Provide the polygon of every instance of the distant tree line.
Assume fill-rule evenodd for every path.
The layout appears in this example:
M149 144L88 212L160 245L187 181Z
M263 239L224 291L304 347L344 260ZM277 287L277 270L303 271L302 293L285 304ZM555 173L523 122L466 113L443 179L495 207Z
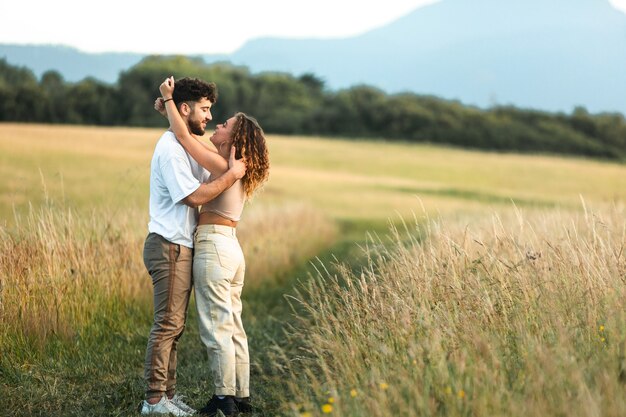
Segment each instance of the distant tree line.
M270 72L251 74L247 68L224 63L208 65L198 58L150 56L121 74L116 84L112 85L90 78L74 83L66 82L57 71L47 71L39 81L29 69L13 66L0 59L0 121L103 125L145 126L164 126L164 119L151 108L158 93L158 85L167 76L190 76L216 82L219 92L218 104L213 108L214 120L223 121L238 110L257 117L267 133L336 136L424 142L490 150L573 154L626 161L626 120L621 113L590 114L584 107L578 107L570 114L521 109L510 106L500 106L482 109L439 98L408 93L390 95L374 87L363 85L337 91L328 91L321 79L310 73L298 77L283 73Z

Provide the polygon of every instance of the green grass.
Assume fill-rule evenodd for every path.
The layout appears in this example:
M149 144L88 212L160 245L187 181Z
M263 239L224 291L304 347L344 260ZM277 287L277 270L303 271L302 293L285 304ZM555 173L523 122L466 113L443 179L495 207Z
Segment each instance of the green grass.
M0 408L14 415L132 415L143 394L142 365L151 317L151 287L141 259L141 247L146 231L150 156L161 130L0 124L0 326ZM421 145L295 137L269 136L272 172L266 189L245 209L240 235L250 269L244 294L244 319L251 346L252 390L265 415L297 415L305 403L317 405L331 388L346 391L350 384L335 380L345 374L324 374L326 363L309 355L316 350L308 342L320 336L316 331L330 324L307 311L306 304L316 296L303 291L318 274L315 268L359 280L362 267L368 265L368 255L359 247L384 248L398 244L386 237L390 223L405 224L412 237L403 237L402 246L438 233L427 234L419 227L441 219L459 229L478 223L483 231L493 228L483 220L493 213L510 211L513 204L521 210L563 214L562 223L570 222L568 215L581 211L581 195L588 206L622 206L626 201L626 165L584 159L475 152ZM179 386L197 407L209 396L208 361L198 335L194 304L180 350ZM382 353L367 360L373 370L393 373L394 368L377 362L389 350L401 345L390 324L387 338L363 328L362 337L382 337L373 348L355 334L352 341ZM342 398L342 415L377 415L382 410L352 406ZM394 398L401 402L410 390L398 380ZM443 377L432 368L424 367L431 379ZM337 344L329 344L327 352L344 353ZM367 315L370 307L363 305L352 312ZM426 413L431 397L423 396L420 400ZM338 294L318 289L330 301ZM441 385L435 396L446 395L446 385ZM455 396L464 385L457 381L453 387ZM406 380L412 383L420 376L411 374ZM381 241L366 242L367 234ZM345 314L336 303L333 312ZM319 407L306 412L321 414ZM479 270L481 263L468 263ZM525 392L517 391L518 402Z

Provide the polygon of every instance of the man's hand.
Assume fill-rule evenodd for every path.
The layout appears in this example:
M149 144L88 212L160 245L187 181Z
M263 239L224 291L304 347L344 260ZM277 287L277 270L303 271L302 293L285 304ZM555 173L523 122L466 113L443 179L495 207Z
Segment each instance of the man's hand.
M209 183L202 183L198 189L197 189L183 200L183 203L194 208L206 203L215 198L225 190L232 186L235 181L240 179L246 174L246 167L243 158L239 160L235 160L235 147L232 145L228 163L229 169L225 173Z
M234 145L231 148L228 165L229 169L234 173L237 179L241 179L245 175L246 171L246 167L245 162L243 158L239 160L235 159L235 155L236 149Z
M166 111L164 102L162 97L159 97L155 100L154 105L154 109L158 112L165 117L167 117L167 113Z

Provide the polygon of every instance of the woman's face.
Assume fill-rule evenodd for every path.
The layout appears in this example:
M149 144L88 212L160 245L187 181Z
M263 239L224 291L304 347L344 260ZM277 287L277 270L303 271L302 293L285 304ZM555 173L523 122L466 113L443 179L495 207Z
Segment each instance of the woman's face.
M232 117L222 124L217 125L213 134L210 138L210 140L214 145L215 147L219 149L224 146L231 146L233 140L232 136L232 130L234 127L236 121L236 117Z

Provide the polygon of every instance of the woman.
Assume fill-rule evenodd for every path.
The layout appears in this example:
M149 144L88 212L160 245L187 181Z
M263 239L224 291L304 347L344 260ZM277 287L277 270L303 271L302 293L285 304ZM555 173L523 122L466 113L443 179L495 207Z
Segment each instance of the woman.
M269 173L269 156L263 131L256 120L242 113L238 113L216 128L210 139L216 150L200 141L190 133L171 98L175 87L174 78L170 77L161 84L160 88L171 129L187 152L214 177L220 175L228 169L228 160L231 147L235 146L237 159L244 158L247 173L230 188L201 208L194 243L193 276L201 339L207 348L214 378L215 394L199 413L213 415L219 410L226 416L251 410L249 402L249 359L246 335L241 320L242 303L240 298L244 280L245 262L241 248L236 237L236 227L241 215L245 201L267 181Z

